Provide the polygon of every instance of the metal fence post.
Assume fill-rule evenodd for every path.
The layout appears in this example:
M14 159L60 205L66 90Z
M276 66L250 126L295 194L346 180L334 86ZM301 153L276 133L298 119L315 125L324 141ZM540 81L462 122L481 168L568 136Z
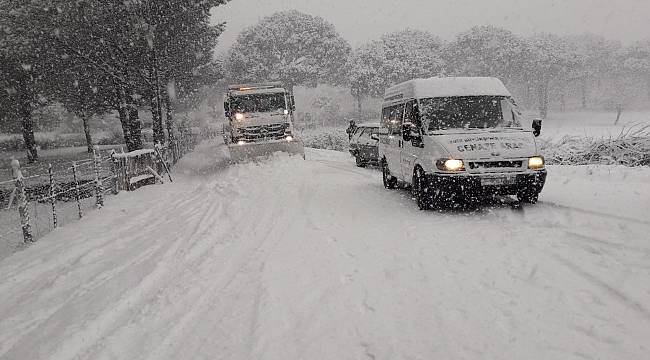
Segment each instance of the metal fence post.
M76 161L73 161L72 166L74 185L75 183L75 196L77 204L79 218L81 219L83 215L82 212L80 201L80 192L78 179L77 174L77 165Z
M29 212L27 198L24 185L24 179L20 167L20 162L15 158L12 162L12 171L15 182L17 201L18 199L18 207L21 220L21 224L24 242L25 243L30 243L34 242L31 230Z
M53 228L57 228L58 224L56 208L55 184L53 173L53 170L51 162L49 165L48 163L49 185L49 193L52 211Z
M93 163L95 179L96 201L96 207L100 209L104 206L103 194L104 189L103 184L101 177L101 159L98 152L96 147L93 147Z

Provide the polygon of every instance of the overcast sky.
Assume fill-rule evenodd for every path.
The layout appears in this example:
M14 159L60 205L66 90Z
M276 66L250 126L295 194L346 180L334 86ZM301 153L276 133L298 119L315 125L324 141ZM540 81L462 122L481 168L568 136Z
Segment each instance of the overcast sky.
M227 30L221 37L218 52L226 51L234 41L241 30L254 24L264 17L281 10L294 9L324 18L335 25L341 35L354 46L370 39L376 39L384 33L402 29L407 27L427 30L445 39L451 39L457 34L474 26L491 24L506 28L516 33L526 35L536 32L550 32L561 34L591 32L627 43L650 36L650 0L232 0L229 4L216 8L213 17L214 22L227 21Z

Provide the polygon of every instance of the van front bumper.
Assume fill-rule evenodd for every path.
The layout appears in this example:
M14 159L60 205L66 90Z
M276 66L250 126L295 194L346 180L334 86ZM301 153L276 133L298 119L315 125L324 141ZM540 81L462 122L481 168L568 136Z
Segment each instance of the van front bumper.
M506 176L515 176L514 181L508 184L496 185L485 185L482 180L486 175L452 174L427 174L427 181L432 188L440 190L446 193L451 193L474 197L492 195L515 195L519 193L537 193L541 192L544 186L547 174L546 169L536 170L530 173L516 174L509 174ZM507 175L505 174L489 174L492 176Z

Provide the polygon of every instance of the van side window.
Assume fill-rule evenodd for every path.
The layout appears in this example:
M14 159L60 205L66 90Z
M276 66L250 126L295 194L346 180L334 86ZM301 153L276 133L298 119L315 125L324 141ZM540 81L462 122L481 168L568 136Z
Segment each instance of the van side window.
M406 105L405 109L404 122L414 122L413 119L412 115L413 111L413 106L414 102L413 101L409 101Z
M406 104L404 119L404 122L409 122L413 123L417 128L421 127L421 120L419 114L418 105L416 100L412 100Z
M389 131L390 134L397 135L401 134L401 128L403 120L403 115L405 106L404 104L400 104L391 107L389 117L390 124Z

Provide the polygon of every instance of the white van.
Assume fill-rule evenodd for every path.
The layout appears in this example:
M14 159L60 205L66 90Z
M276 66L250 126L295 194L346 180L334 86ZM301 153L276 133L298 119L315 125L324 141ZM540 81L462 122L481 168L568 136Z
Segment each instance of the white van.
M501 81L495 78L463 77L449 77L411 80L389 88L384 97L380 135L379 156L383 174L383 183L386 188L394 188L399 182L410 185L420 210L458 200L469 200L492 194L516 195L521 202L535 203L545 183L546 171L543 157L539 153L535 138L541 132L541 120L534 120L531 128L523 128L521 115L511 95Z

